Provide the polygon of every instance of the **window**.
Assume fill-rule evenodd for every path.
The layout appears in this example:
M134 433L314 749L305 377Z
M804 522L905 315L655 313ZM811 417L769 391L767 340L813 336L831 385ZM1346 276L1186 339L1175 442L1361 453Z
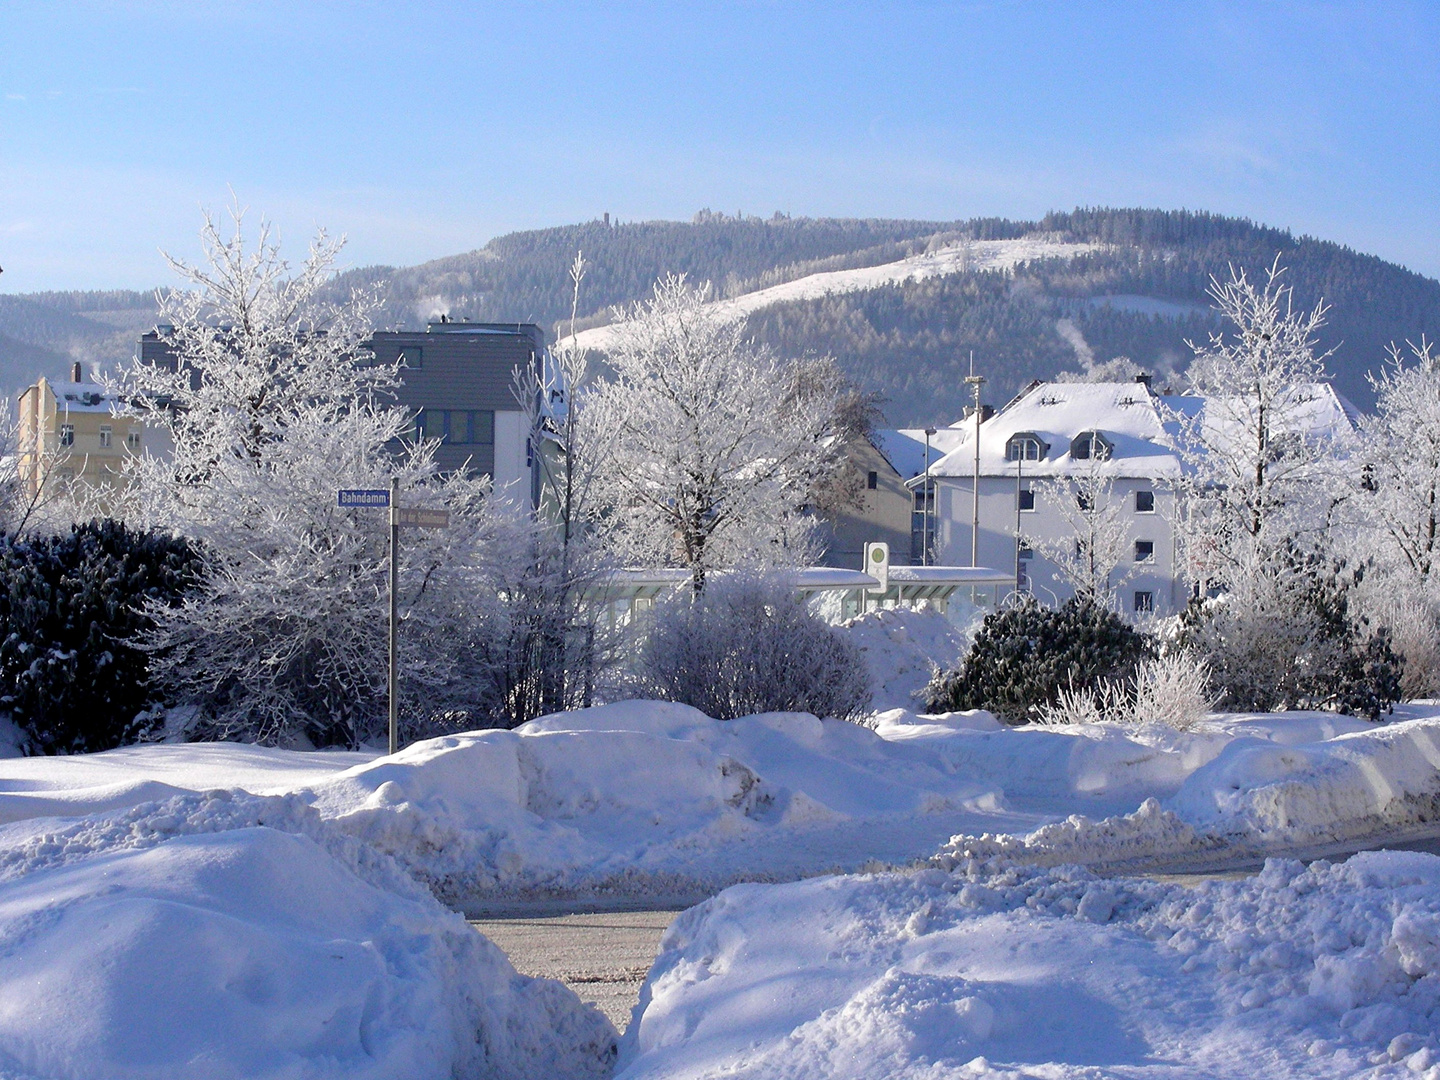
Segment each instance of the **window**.
M1034 555L1034 551L1030 545L1022 543L1018 552L1019 558L1026 560L1032 559Z
M867 488L870 490L876 490L878 487L878 471L869 471L867 475Z
M132 430L126 434L126 444L127 448L133 451L139 451L141 447L141 433L137 430Z
M437 439L456 445L490 444L494 442L494 411L470 411L429 409L419 410L416 421L416 431L419 436L428 439Z
M1030 489L1023 489L1018 492L1019 510L1024 511L1034 511L1035 507L1035 492Z
M1087 431L1079 433L1072 441L1070 454L1073 460L1087 460L1093 458L1097 460L1105 460L1109 458L1113 450L1113 445L1099 431Z
M1153 592L1146 590L1136 590L1133 595L1133 610L1137 612L1149 612L1153 611Z
M1134 557L1136 562L1145 562L1152 561L1154 557L1154 542L1150 540L1135 540L1135 555Z
M75 432L73 424L61 424L59 431L59 445L66 447L74 446L74 438Z
M1080 511L1087 513L1093 509L1093 502L1091 498L1087 493L1081 492L1077 492L1076 497L1077 506Z
M420 369L423 365L423 347L418 345L409 345L401 348L398 355L398 361L410 370Z
M1155 500L1153 491L1145 490L1137 490L1135 493L1135 509L1137 513L1153 513L1155 509Z
M113 429L111 425L101 425L99 429L99 447L106 450L112 446Z
M1023 432L1013 435L1007 443L1006 450L1006 461L1040 461L1048 454L1049 447L1039 436L1031 432Z

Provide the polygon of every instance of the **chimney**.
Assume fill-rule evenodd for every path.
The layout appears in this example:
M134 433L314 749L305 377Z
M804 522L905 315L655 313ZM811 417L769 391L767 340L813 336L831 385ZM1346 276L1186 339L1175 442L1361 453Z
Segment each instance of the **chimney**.
M610 213L608 212L604 212L603 219L604 225L609 228L610 224Z
M75 361L72 366L71 381L76 384L85 382L83 375L83 366L81 362Z
M1135 382L1144 386L1150 390L1153 376L1147 373L1141 373L1134 376Z

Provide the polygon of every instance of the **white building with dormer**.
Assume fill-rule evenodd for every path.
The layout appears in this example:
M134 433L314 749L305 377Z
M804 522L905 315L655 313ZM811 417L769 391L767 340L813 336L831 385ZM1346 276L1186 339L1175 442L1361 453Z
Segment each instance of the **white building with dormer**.
M1146 376L1129 383L1033 383L1000 410L976 425L973 416L948 430L962 432L956 446L929 470L934 492L934 561L943 564L1015 568L1017 588L1053 605L1074 593L1058 567L1024 541L1073 543L1074 523L1041 489L1044 481L1070 479L1092 470L1104 476L1128 531L1119 602L1125 613L1174 613L1188 602L1189 586L1180 573L1174 534L1177 482L1184 466L1176 447L1178 418L1203 416L1204 398L1155 393ZM1312 431L1353 429L1358 416L1354 407L1326 383L1305 387L1304 425ZM978 530L971 528L976 512L976 435L978 426Z

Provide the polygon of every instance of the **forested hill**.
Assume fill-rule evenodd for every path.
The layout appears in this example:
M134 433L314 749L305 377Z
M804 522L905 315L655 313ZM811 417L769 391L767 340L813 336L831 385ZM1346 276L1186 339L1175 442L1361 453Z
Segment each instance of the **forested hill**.
M375 283L385 298L383 324L418 327L437 314L490 321L535 321L552 330L569 313L568 265L581 250L589 267L580 298L581 328L606 321L612 306L641 298L656 278L671 271L714 283L719 297L732 297L829 271L902 264L889 283L788 299L750 314L750 331L787 353L832 352L857 382L882 394L891 423L948 423L958 417L965 397L961 380L973 349L977 371L988 376L987 399L999 404L1030 379L1123 355L1166 378L1177 378L1191 355L1184 340L1201 340L1217 326L1205 295L1211 274L1226 276L1231 265L1260 273L1278 254L1294 287L1296 304L1309 306L1322 296L1332 307L1321 347L1337 349L1330 363L1340 389L1363 406L1370 400L1364 373L1379 365L1388 342L1440 336L1440 283L1347 248L1238 219L1181 211L1094 209L1052 214L1033 222L986 219L944 222L731 216L702 211L690 222L587 223L501 236L479 250L407 268L369 267L347 272L336 287ZM48 357L62 369L67 356L108 362L128 354L134 332L154 316L147 293L0 295L0 379L10 386L28 380ZM1037 257L1005 270L976 269L905 281L902 261L976 241L1021 239L1097 245L1094 250L1061 258Z

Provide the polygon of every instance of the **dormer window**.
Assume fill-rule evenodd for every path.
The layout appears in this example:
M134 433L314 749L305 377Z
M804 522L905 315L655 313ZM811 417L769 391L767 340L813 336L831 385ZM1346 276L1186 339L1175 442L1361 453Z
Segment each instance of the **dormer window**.
M1006 461L1042 461L1048 453L1049 447L1039 436L1032 432L1018 432L1010 438L1006 446Z
M1075 460L1108 460L1113 452L1113 445L1100 431L1083 431L1072 440L1070 451L1071 458Z

